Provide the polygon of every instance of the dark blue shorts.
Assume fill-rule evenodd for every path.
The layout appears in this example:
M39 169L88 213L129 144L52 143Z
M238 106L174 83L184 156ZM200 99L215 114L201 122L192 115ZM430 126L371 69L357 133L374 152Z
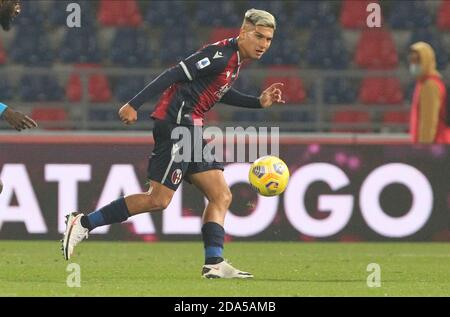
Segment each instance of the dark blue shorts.
M179 162L175 157L175 152L179 151L178 143L181 138L175 140L171 138L172 130L180 125L169 122L160 120L154 120L153 136L155 144L149 160L148 171L148 178L161 184L175 191L183 179L189 182L188 175L215 169L224 170L223 163L201 157L201 161L194 162L194 153L195 147L201 146L202 150L207 143L202 136L201 131L197 130L197 134L194 133L194 129L200 129L193 126L183 126L189 130L192 137L190 151L189 159L184 161Z

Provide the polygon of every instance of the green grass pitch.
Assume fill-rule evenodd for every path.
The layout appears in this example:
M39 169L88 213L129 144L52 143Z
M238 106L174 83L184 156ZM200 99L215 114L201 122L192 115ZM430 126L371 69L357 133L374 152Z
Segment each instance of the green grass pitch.
M450 296L450 246L445 243L313 243L288 242L228 243L225 247L225 256L238 268L252 272L256 277L251 280L207 280L200 277L203 258L202 244L187 242L148 243L128 242L100 242L86 241L79 246L70 262L63 261L58 242L46 241L0 241L0 296L192 296ZM69 263L80 264L81 288L69 288L65 282L73 272L66 271ZM371 263L378 263L381 269L381 287L367 287L367 279L372 272L368 272L366 267Z

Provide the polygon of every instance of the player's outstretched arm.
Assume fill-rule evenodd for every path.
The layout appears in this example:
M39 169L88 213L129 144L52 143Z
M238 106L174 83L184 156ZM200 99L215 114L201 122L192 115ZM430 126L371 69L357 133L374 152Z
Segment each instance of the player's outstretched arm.
M180 65L176 66L166 70L150 83L134 97L130 101L120 108L119 113L120 120L124 123L129 125L134 124L137 120L137 111L144 103L162 92L173 84L179 82L187 80L186 76Z
M220 102L221 102L225 104L239 107L248 108L260 109L262 108L259 97L245 94L242 93L233 88L232 87L229 91L224 94L220 100Z
M26 115L20 112L14 110L10 108L6 108L2 114L1 115L2 118L7 122L15 129L19 131L26 129L29 129L34 128L38 126L36 122L32 119Z
M282 98L282 94L281 87L285 85L282 83L274 83L269 87L265 90L262 93L259 99L262 107L267 108L271 106L275 103L285 103L285 102Z

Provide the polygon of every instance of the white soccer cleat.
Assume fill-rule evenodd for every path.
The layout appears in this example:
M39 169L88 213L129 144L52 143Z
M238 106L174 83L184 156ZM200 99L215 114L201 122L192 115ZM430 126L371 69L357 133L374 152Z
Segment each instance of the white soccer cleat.
M66 216L66 229L64 234L64 238L61 240L62 244L61 248L65 259L68 261L73 253L74 247L80 243L83 239L87 239L89 230L81 225L80 220L84 215L81 213L75 212Z
M249 278L253 278L253 275L250 273L241 271L237 269L232 266L225 260L217 264L208 264L203 266L202 271L202 277L207 278L244 278L242 279Z

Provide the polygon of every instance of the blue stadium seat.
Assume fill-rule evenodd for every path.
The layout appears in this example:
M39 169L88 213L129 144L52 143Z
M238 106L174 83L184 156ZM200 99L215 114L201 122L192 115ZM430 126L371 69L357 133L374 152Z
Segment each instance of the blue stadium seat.
M146 84L145 80L143 76L122 76L117 79L115 86L113 90L116 98L121 102L128 102L132 98L140 91L144 88Z
M23 26L28 28L32 25L35 29L43 27L43 22L47 19L42 9L39 1L26 1L21 7L20 17L14 21L14 24L18 26Z
M242 21L242 17L236 13L235 3L230 1L226 2L222 2L216 1L212 6L211 1L198 1L196 4L196 9L195 20L202 26L231 27L235 27L240 25Z
M185 58L197 51L200 47L192 36L192 32L187 28L183 29L179 28L172 28L164 31L161 40L161 44L159 52L161 62L166 65L172 65ZM175 38L178 40L173 40Z
M90 121L115 121L118 119L118 115L116 110L108 109L91 109L88 116Z
M264 65L298 65L300 61L300 52L299 47L296 42L292 40L293 36L293 29L284 29L278 30L271 45L271 46L261 59L261 63Z
M46 33L37 28L31 28L23 26L18 28L9 53L11 60L17 63L36 66L47 66L53 62L53 52L49 44L48 38Z
M13 99L14 93L13 95L13 90L11 86L9 78L2 76L0 76L0 96L2 101L10 100Z
M410 45L416 42L421 41L426 42L432 46L434 50L436 55L437 65L438 69L444 69L449 61L449 53L446 49L442 42L440 33L434 31L430 28L421 28L413 31L413 32L406 48L405 49L406 53L409 52Z
M87 27L80 28L76 28L68 29L64 36L63 42L61 47L59 56L63 63L99 63L101 59L101 55L98 47L96 35L95 30Z
M285 110L280 113L280 120L284 122L300 122L298 123L304 122L308 122L312 121L312 114L306 111L297 111Z
M20 83L20 93L22 100L27 102L44 101L63 101L63 89L59 85L57 81L53 76L45 75L26 75L21 78Z
M331 78L324 81L324 102L327 104L350 104L355 102L357 98L358 86L353 84L351 80L342 78Z
M293 8L292 16L291 21L298 27L325 27L336 24L337 19L337 12L334 7L335 7L335 2L331 1L299 1Z
M261 122L266 120L267 118L267 113L262 111L234 111L232 115L232 120L236 122Z
M58 0L53 2L51 10L49 11L49 15L48 19L50 23L54 26L66 26L66 23L69 12L66 11L67 7L70 3L78 3L80 6L82 14L81 17L81 27L93 27L96 21L95 14L94 16L95 11L92 5L92 1L88 0L79 0L75 1L71 0Z
M110 58L113 63L123 66L148 66L151 61L151 53L148 45L149 41L147 36L142 29L130 28L119 28L117 31L112 43L110 51Z
M433 20L430 14L424 1L392 1L392 5L390 9L390 14L388 19L390 26L394 29L407 29L428 27L432 24Z
M340 32L334 29L323 29L321 28L311 31L309 41L308 39L307 48L305 54L305 58L309 66L314 68L337 69L343 69L347 67L349 62L349 55L346 49Z
M259 95L260 91L260 85L251 77L247 74L245 72L240 72L239 76L235 83L233 84L233 88L234 88L244 93L254 95Z
M187 5L185 1L175 0L177 1L152 1L150 2L145 15L145 21L153 27L161 27L165 28L182 25L185 26L189 24L189 18L187 9Z
M253 8L264 10L269 12L274 15L279 26L285 25L288 23L289 13L285 1L276 1L254 0L248 0L245 6L245 10ZM242 15L239 20L243 20L243 13Z

